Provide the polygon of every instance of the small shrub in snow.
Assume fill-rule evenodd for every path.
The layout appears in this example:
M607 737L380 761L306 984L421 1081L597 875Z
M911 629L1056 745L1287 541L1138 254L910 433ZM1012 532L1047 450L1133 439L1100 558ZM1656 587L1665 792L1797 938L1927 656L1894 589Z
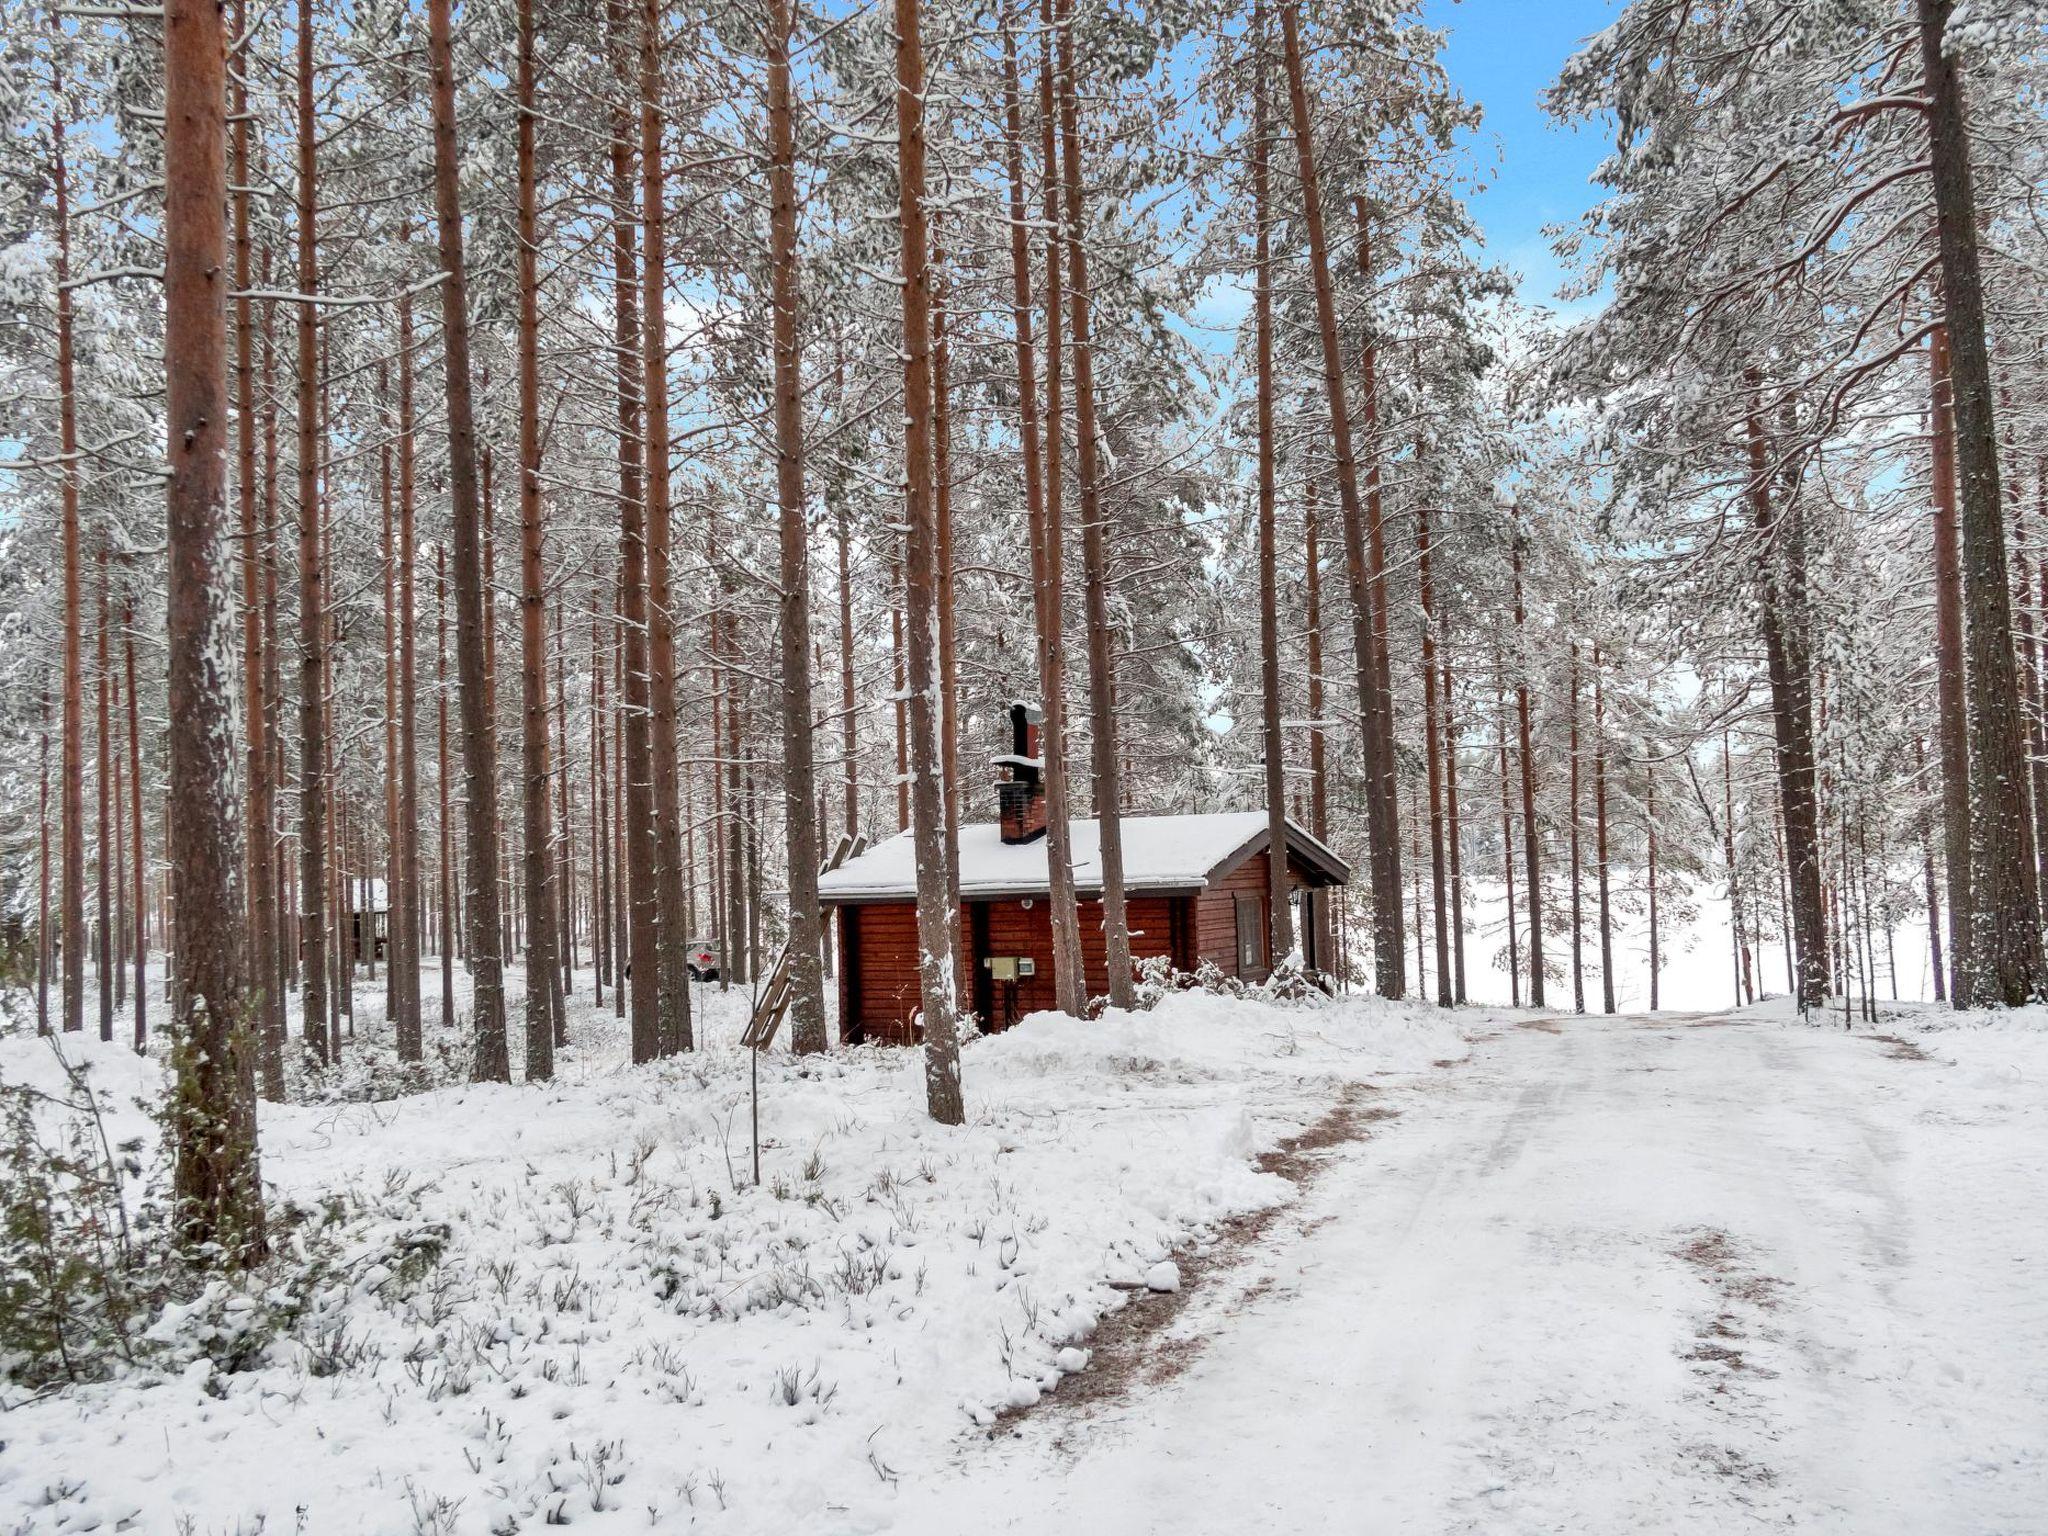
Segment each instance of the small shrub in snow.
M126 1185L143 1174L142 1145L138 1140L114 1147L107 1132L107 1107L80 1070L64 1062L67 1093L57 1098L24 1086L0 1085L0 1284L0 1374L27 1385L96 1379L137 1358L139 1331L166 1294L165 1267L169 1259L156 1222L129 1219Z

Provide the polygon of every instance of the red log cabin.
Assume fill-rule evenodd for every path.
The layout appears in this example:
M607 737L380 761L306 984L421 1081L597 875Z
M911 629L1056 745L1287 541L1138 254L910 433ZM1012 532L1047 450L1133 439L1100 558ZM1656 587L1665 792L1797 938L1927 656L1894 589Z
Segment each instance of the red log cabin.
M1207 962L1228 976L1259 982L1271 975L1267 871L1269 828L1265 811L1122 817L1127 915L1134 960L1167 957L1177 971L1193 972ZM998 1030L1054 1003L1045 807L1034 710L1016 704L1012 707L1013 751L994 760L1008 775L998 786L999 821L961 825L959 833L961 924L973 1010L985 1029ZM822 904L837 910L839 1014L842 1042L910 1042L920 1005L916 919L916 868L911 832L905 831L824 874L821 881ZM1303 959L1313 969L1324 961L1312 950L1328 890L1349 883L1350 869L1330 849L1289 820L1285 858ZM1108 991L1100 900L1099 824L1093 820L1070 821L1087 992L1097 998Z

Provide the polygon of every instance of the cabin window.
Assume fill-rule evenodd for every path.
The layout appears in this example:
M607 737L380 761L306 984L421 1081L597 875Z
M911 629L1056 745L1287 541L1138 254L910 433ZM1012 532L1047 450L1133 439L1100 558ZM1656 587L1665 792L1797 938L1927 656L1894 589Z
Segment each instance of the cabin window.
M1251 974L1263 969L1264 932L1265 925L1262 899L1254 894L1239 894L1235 901L1237 952L1237 969L1240 976Z

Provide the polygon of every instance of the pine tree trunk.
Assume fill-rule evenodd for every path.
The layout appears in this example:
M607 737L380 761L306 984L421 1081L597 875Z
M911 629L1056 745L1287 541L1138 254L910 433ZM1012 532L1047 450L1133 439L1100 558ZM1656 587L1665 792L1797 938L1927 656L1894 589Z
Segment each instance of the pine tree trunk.
M1511 809L1506 695L1499 657L1496 653L1496 726L1502 867L1506 909L1506 932L1511 988L1511 1005L1519 1007L1521 1002L1520 963L1516 909L1512 813Z
M618 412L618 463L621 540L620 597L624 638L622 707L624 722L625 857L622 872L628 931L624 966L630 985L632 1060L640 1064L664 1054L660 1016L659 918L655 863L651 702L649 680L645 513L640 390L644 376L638 313L640 287L632 225L635 209L633 126L623 105L614 114L611 147L615 371ZM607 11L623 91L628 77L628 26L625 0L613 0Z
M1045 419L1041 424L1032 331L1031 272L1024 186L1022 105L1013 13L1006 20L1004 36L1013 313L1019 375L1019 403L1031 561L1036 649L1042 711L1041 756L1047 808L1047 855L1056 1007L1071 1016L1083 1016L1087 1002L1087 985L1072 864L1072 826L1066 738L1066 674L1061 465L1060 292L1054 92L1051 37L1044 38L1045 60L1038 85L1045 208L1047 293Z
M1134 981L1125 898L1121 824L1122 806L1114 676L1114 635L1110 619L1106 513L1101 490L1090 285L1073 24L1073 0L1058 0L1057 37L1064 219L1061 227L1067 262L1067 301L1071 327L1077 485L1082 523L1085 608L1088 632L1090 728L1093 753L1094 805L1098 827L1102 922L1109 1004L1126 1010L1135 1004Z
M1369 827L1378 827L1377 836L1369 834L1369 867L1375 891L1389 893L1397 916L1402 883L1394 708L1389 657L1389 609L1377 374L1378 347L1370 321L1363 326L1360 349L1360 453L1363 471L1367 569L1371 601L1370 711L1366 716L1366 746L1371 755L1367 781L1366 815ZM1369 295L1374 282L1370 217L1367 201L1361 196L1354 201L1358 237L1357 260L1361 290Z
M306 300L296 306L296 474L299 532L299 705L300 791L298 939L300 947L302 1036L306 1047L318 1061L330 1061L328 975L327 782L325 772L325 656L327 625L321 546L320 438L318 315L311 298L318 288L316 174L313 105L313 0L299 0L297 22L297 287Z
M97 800L95 969L99 1008L99 1037L104 1042L112 1041L115 1004L112 897L117 878L111 864L115 813L112 802L113 756L110 691L112 677L109 634L109 572L108 533L102 532L97 556L96 657L96 707L97 711L95 788Z
M84 962L88 942L85 915L82 549L70 262L68 170L65 154L65 123L60 116L53 124L52 180L56 214L56 358L59 404L60 489L64 573L61 756L60 780L62 863L60 902L63 1031L82 1032L84 1013Z
M799 350L800 295L793 103L789 59L794 23L793 0L769 0L767 33L771 219L770 229L779 548L780 693L789 932L787 952L792 1046L800 1053L823 1051L829 1046L823 991L821 910L818 889L820 859L816 807L810 631L809 526L805 501L801 358Z
M1649 1012L1656 1013L1660 1007L1661 939L1659 926L1658 883L1658 842L1655 803L1654 763L1646 763L1645 794L1645 819L1646 823L1649 968Z
M1314 292L1353 611L1354 651L1361 711L1369 736L1386 717L1375 670L1374 601L1368 562L1365 516L1354 453L1299 35L1298 5L1289 3L1281 11L1291 112ZM1385 803L1381 756L1385 744L1375 735L1365 745L1376 981L1381 996L1400 997L1405 993L1405 963L1398 836L1393 808Z
M544 537L542 526L536 172L535 158L535 28L532 0L516 0L517 325L521 544L521 735L524 900L528 918L525 966L525 1074L528 1081L551 1079L556 1025L553 995L559 958L549 855L552 842L545 644Z
M441 982L441 1024L444 1034L455 1027L453 967L456 945L458 903L454 861L448 707L446 546L436 545L436 624L437 780L439 845L439 879L442 896L438 915Z
M1759 373L1749 370L1750 405L1746 425L1749 482L1746 491L1758 536L1759 608L1770 685L1779 774L1779 790L1790 871L1799 979L1796 991L1801 1010L1822 1006L1828 991L1826 910L1822 899L1818 795L1815 786L1814 736L1811 668L1805 641L1804 554L1796 495L1781 509L1773 506L1769 481L1770 445L1763 431Z
M418 1061L423 1055L421 991L422 930L417 743L417 648L415 634L417 548L412 310L409 297L398 303L399 353L397 604L398 749L397 886L390 903L393 934L392 968L397 977L394 1031L399 1060Z
M1575 639L1569 642L1569 841L1572 965L1574 1013L1585 1013L1585 997L1583 967L1583 899L1581 817L1581 768L1579 706L1580 692L1578 647Z
M1535 811L1534 770L1530 692L1527 680L1530 657L1522 583L1523 540L1519 528L1512 537L1511 558L1517 657L1516 680L1520 782L1530 938L1529 943L1530 1001L1537 1008L1546 1006L1542 892L1539 858L1539 833Z
M246 804L249 918L249 979L256 1010L259 1074L263 1098L274 1102L283 1100L283 1010L277 963L278 911L272 830L274 819L267 684L270 664L265 652L263 529L259 520L257 454L258 418L254 364L256 328L248 292L253 286L250 192L250 126L246 78L250 65L247 0L236 0L232 12L234 38L244 40L234 53L230 90L232 207L235 275L234 344L237 487L241 543L243 671L248 786Z
M1457 782L1459 736L1451 662L1447 655L1442 664L1442 682L1446 818L1451 904L1451 924L1455 1001L1461 1007L1467 1000L1463 905L1461 814Z
M920 988L929 1114L938 1123L956 1125L964 1120L959 1058L959 1014L952 949L953 923L945 893L944 814L937 732L936 528L931 494L932 408L929 242L925 205L924 68L917 0L895 0L896 106L903 313L907 646L913 835L916 853Z
M1259 585L1263 748L1268 840L1267 845L1268 965L1277 966L1294 948L1289 897L1278 619L1273 335L1266 22L1263 0L1255 7L1252 45L1256 51L1252 157L1252 176L1256 249L1255 289L1258 570Z
M1607 758L1604 722L1604 682L1598 641L1593 644L1591 661L1594 684L1594 774L1595 840L1603 1012L1611 1015L1617 1011L1613 953L1607 791Z
M1424 728L1437 991L1439 1007L1452 1007L1454 994L1448 924L1445 831L1443 808L1443 752L1439 728L1440 716L1436 632L1437 618L1432 559L1431 513L1426 495L1416 503L1418 578L1420 605L1420 651L1424 698ZM1419 461L1424 448L1418 437L1416 450Z
M38 1034L50 1034L49 979L52 959L50 901L49 737L49 694L46 686L41 696L41 728L39 742L39 893L36 966Z
M482 520L472 388L452 44L451 0L428 0L436 214L443 314L460 718L465 797L469 966L473 979L474 1081L510 1081L500 922L500 861L497 788L489 707L486 635L491 615L483 578L481 544Z
M138 1054L146 1047L148 1034L147 1011L147 935L140 723L134 644L134 618L132 598L124 605L123 622L127 712L126 732L129 755L132 897L134 920L134 1018L133 1042ZM252 1026L259 1057L262 1043L260 991L251 987Z
M1971 1000L2017 1007L2042 995L2044 983L2040 906L2026 798L2028 769L2012 639L2011 601L1978 247L1977 214L1961 85L1954 62L1942 51L1953 0L1916 0L1929 112L1931 176L1937 212L1943 310L1949 344L1960 512L1972 809Z
M228 401L226 328L227 218L225 41L222 8L208 0L168 0L165 10L165 343L169 448L167 624L170 791L176 829L181 925L174 958L178 979L171 1030L177 1087L170 1100L176 1228L188 1256L237 1268L264 1257L265 1239L255 1112L255 1015L245 970L246 936L232 685L223 659L233 653L226 491Z
M666 305L665 183L660 38L661 0L644 0L641 19L640 78L642 278L645 288L642 311L648 650L648 692L651 705L654 836L660 1036L664 1055L693 1046L682 881L677 747L675 629L671 587L670 442Z

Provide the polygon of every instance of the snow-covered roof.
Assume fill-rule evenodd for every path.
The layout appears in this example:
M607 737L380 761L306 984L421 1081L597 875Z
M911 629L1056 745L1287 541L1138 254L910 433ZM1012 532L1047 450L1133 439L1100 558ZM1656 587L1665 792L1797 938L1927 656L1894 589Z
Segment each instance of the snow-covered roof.
M1263 846L1268 828L1265 811L1126 817L1121 818L1126 889L1132 891L1194 890ZM1047 838L1016 844L1004 843L996 823L974 823L959 828L961 894L964 899L987 899L1048 891ZM915 895L916 865L912 833L905 830L822 876L819 893L826 902L857 902L909 898ZM1078 890L1100 891L1100 824L1092 819L1071 821L1071 853ZM1336 855L1290 820L1288 837L1298 853L1338 882L1348 880L1350 870Z

